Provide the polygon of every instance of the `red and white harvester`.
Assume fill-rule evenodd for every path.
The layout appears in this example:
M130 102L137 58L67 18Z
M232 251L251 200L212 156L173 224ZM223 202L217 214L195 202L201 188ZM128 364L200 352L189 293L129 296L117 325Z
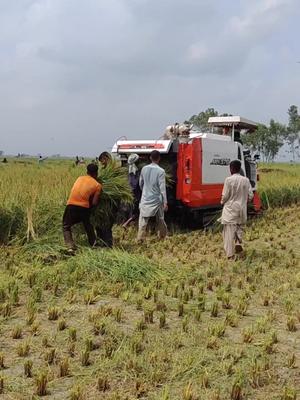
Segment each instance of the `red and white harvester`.
M225 178L230 176L229 165L232 160L239 159L242 164L243 173L249 178L255 194L251 207L252 211L257 212L261 209L261 202L257 190L258 177L256 160L251 158L250 151L244 149L241 138L241 133L251 133L257 129L256 123L239 116L228 116L224 117L212 117L207 121L211 132L201 132L196 130L190 125L184 125L175 124L168 127L163 137L157 140L130 140L122 139L117 141L113 147L112 152L118 155L125 166L129 154L135 153L139 155L142 160L148 161L149 154L154 150L158 150L161 154L162 164L167 167L174 183L168 190L168 200L171 215L175 215L179 220L187 222L191 225L197 226L204 223L204 217L215 214L220 208L221 195Z

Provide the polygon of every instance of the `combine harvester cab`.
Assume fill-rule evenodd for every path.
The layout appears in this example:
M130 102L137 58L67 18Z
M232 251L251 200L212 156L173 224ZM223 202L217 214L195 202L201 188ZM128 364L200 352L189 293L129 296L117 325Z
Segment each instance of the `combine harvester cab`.
M206 133L191 131L184 135L169 139L137 141L120 140L113 146L113 153L118 154L125 165L129 154L134 153L139 154L141 159L147 161L150 153L154 150L160 151L163 165L167 165L174 182L174 186L168 189L168 199L170 207L170 212L178 220L193 226L198 226L204 223L221 208L220 203L222 191L225 179L230 175L229 165L232 160L239 159L242 164L243 173L248 177L255 193L251 212L258 212L261 208L261 204L257 189L258 178L256 165L256 161L251 158L249 151L244 150L240 137L241 131L252 132L257 128L257 124L238 116L212 117L208 122L212 132Z

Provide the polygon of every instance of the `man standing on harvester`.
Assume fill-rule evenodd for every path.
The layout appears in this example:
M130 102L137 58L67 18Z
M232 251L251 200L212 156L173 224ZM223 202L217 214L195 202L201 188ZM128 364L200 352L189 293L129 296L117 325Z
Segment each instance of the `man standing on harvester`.
M140 187L142 191L142 195L140 205L140 213L139 222L138 241L141 242L145 239L147 226L151 217L156 217L156 220L158 232L161 239L165 238L167 234L167 227L164 218L164 212L168 210L167 196L166 191L166 175L164 170L159 166L160 158L160 154L158 151L154 150L151 154L150 158L152 163L144 167L141 172L140 179Z
M223 208L221 219L221 223L223 226L223 232L224 248L228 259L234 259L236 253L239 253L243 251L242 244L242 236L243 232L242 225L246 223L247 219L247 203L252 200L253 196L252 188L249 179L241 175L241 163L238 159L230 163L230 167L231 177L226 178L223 189L221 201Z
M91 208L98 205L102 186L97 180L98 172L98 166L94 164L89 164L87 167L87 175L78 178L72 188L63 217L63 229L64 241L70 252L74 252L76 248L72 235L72 226L79 223L82 223L86 232L90 246L94 246L96 242L96 235L93 226L90 221L90 214Z

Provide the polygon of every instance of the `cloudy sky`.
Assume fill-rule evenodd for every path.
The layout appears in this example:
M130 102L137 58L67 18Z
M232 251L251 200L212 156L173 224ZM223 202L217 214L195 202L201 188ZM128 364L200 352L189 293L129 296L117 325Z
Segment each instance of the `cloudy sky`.
M160 136L168 124L186 119L204 109L214 107L220 111L238 114L264 123L272 117L286 123L286 109L292 104L300 105L300 55L299 0L0 0L0 148L9 153L76 154L95 155L111 146L116 138L124 135L130 138L155 138Z

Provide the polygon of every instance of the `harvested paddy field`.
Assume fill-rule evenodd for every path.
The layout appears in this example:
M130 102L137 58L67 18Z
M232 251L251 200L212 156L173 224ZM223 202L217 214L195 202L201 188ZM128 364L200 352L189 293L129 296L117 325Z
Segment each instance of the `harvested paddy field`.
M135 243L135 228L125 232L119 227L115 228L116 246L114 250L90 250L85 245L85 238L78 229L77 239L82 245L75 257L68 257L64 254L60 229L60 221L65 200L74 177L81 173L70 166L52 164L40 167L17 165L10 170L1 168L1 215L8 228L3 239L6 243L0 250L0 399L96 399L207 400L272 399L295 400L300 394L300 248L299 167L274 165L275 171L261 172L261 192L268 208L260 218L249 220L245 236L247 250L244 257L235 262L224 260L220 228L215 226L206 231L180 232L174 230L166 241L160 243L153 236L142 247ZM286 176L278 182L277 176Z

